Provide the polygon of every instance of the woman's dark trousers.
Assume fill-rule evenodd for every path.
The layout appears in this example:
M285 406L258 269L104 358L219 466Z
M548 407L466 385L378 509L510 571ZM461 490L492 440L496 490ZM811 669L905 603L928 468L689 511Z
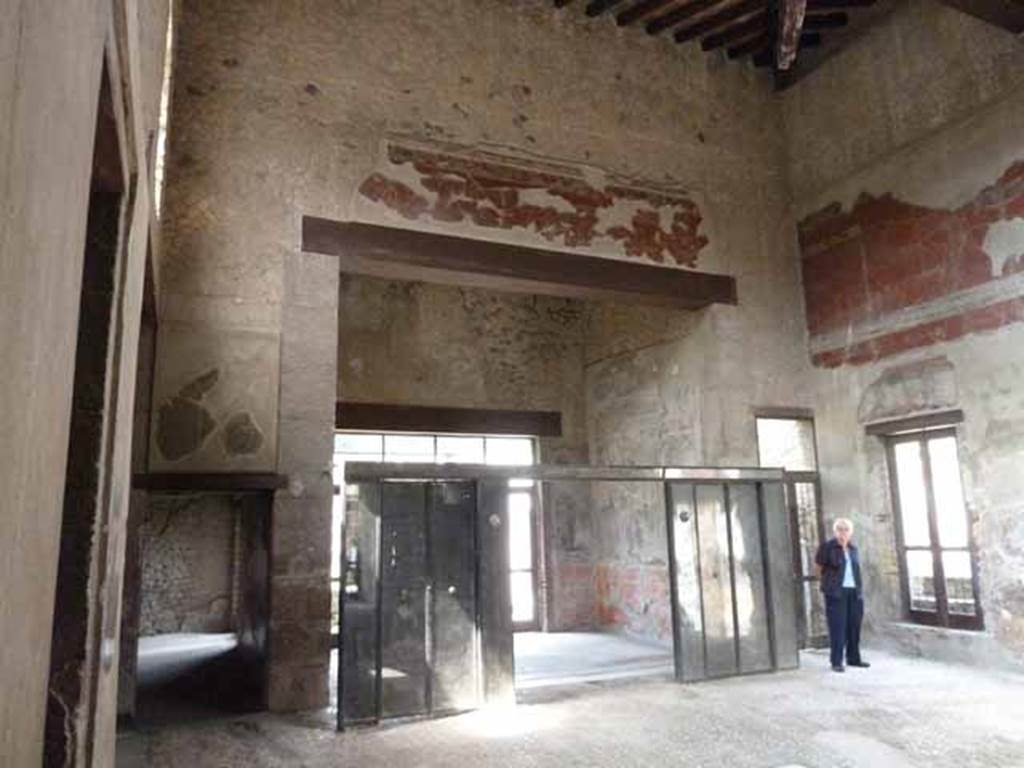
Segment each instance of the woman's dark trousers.
M857 664L861 663L859 646L861 625L863 616L863 600L858 596L856 588L842 588L838 595L825 595L826 613L831 648L830 659L833 667L844 666L844 647L846 663Z

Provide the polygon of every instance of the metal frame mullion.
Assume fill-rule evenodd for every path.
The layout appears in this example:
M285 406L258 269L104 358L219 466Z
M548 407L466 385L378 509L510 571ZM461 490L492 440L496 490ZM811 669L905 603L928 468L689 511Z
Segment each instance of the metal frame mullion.
M930 456L927 445L929 436L921 435L917 439L921 459L925 485L929 529L933 562L933 569L934 589L936 600L936 610L940 624L948 626L949 622L948 601L942 557L942 548L939 534Z
M896 440L888 437L885 442L889 475L890 495L893 507L894 524L898 554L898 566L900 577L901 594L905 615L913 619L916 612L913 608L908 565L906 555L908 548L905 543L905 537L903 529L902 510L898 480L898 471L895 452Z
M737 599L736 586L734 550L733 544L730 484L724 482L721 486L723 490L724 509L726 521L728 558L732 614L733 620L733 634L736 668L736 674L741 674L741 658Z

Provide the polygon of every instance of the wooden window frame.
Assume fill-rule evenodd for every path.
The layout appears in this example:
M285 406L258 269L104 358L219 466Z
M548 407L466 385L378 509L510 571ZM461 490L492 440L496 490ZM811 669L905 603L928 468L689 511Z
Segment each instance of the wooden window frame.
M977 547L973 536L970 512L964 503L967 526L967 547L943 547L940 542L930 458L927 445L930 440L952 436L956 442L959 468L959 438L956 427L948 426L880 435L885 442L891 501L894 515L902 600L905 616L917 624L972 631L984 630L984 620L981 603L978 576ZM905 542L895 451L896 446L905 443L919 444L926 500L930 543L926 546L908 546ZM970 556L972 589L975 611L973 616L950 613L942 553L946 551L966 551ZM928 551L932 554L933 576L936 608L934 612L913 609L911 596L907 557L908 551Z

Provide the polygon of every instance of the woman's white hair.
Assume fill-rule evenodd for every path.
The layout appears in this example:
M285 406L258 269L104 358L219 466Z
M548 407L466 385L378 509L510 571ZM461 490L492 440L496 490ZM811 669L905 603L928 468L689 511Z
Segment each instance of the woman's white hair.
M833 532L837 532L841 528L848 529L852 533L854 529L854 524L850 519L843 517L835 518L833 525Z

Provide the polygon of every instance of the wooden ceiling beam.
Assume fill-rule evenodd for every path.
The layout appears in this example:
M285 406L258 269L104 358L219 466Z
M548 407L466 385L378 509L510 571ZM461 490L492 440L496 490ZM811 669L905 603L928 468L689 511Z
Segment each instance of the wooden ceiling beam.
M617 17L617 22L619 26L626 26L635 22L660 10L675 0L642 0L629 8L619 13Z
M705 51L711 51L726 45L730 45L738 41L747 39L753 35L767 32L769 25L768 15L766 10L746 20L727 27L719 32L705 37L701 42L701 48Z
M848 8L859 8L868 7L875 4L875 0L807 0L807 13L812 13L833 10L840 10Z
M679 7L668 13L653 19L646 25L646 31L650 34L654 35L694 17L719 4L722 0L695 0Z
M591 0L587 5L585 9L586 16L595 17L621 4L624 0Z
M945 4L961 12L1002 28L1014 34L1024 34L1024 0L939 0Z
M727 49L728 58L733 59L741 58L748 55L755 54L763 50L771 48L773 40L771 34L765 33L750 38L750 39L740 44Z
M849 22L849 15L844 12L831 12L820 14L809 14L805 17L804 24L804 29L810 31L826 29L836 29L846 26Z
M341 271L393 280L416 281L590 300L606 300L689 309L701 308L714 303L737 304L736 281L732 277L632 261L597 257L579 253L548 250L363 223L345 222L306 216L302 219L302 251L337 256Z
M759 11L767 9L763 0L744 0L746 1L728 7L695 23L677 30L674 34L674 38L677 43L683 43L702 36L730 22Z

